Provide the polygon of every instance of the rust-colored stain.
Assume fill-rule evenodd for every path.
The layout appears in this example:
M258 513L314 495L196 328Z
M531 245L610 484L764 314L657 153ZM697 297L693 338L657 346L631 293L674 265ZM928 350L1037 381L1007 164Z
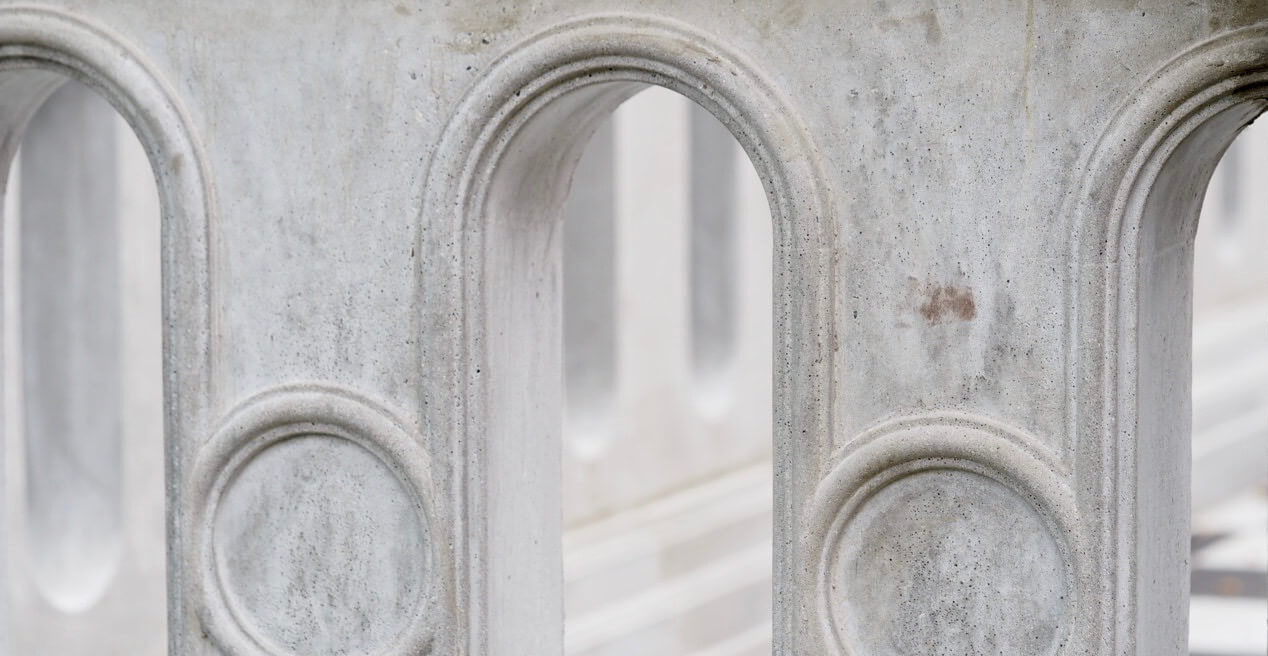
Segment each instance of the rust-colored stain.
M967 287L951 285L931 285L926 288L924 302L917 308L921 315L931 324L937 324L950 320L968 321L974 319L976 315L976 307L972 290Z

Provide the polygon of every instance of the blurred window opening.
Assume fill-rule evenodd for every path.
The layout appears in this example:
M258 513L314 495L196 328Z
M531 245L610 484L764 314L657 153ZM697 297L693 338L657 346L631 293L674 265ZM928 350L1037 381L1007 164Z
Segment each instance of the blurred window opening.
M150 163L133 131L104 98L78 82L48 73L49 96L29 121L18 152L10 164L4 204L4 462L4 557L7 616L0 652L16 654L132 654L154 656L166 653L166 565L159 220L158 195Z
M769 654L771 649L772 229L766 197L755 170L736 140L711 114L674 92L653 86L625 102L598 129L578 165L564 214L564 360L565 364L564 477L565 649L570 656L617 653L694 654Z
M1192 565L1189 651L1195 656L1244 656L1268 654L1268 436L1268 259L1262 256L1268 244L1268 186L1261 181L1268 173L1268 120L1260 119L1235 140L1216 168L1205 197L1196 240L1194 268L1192 474Z

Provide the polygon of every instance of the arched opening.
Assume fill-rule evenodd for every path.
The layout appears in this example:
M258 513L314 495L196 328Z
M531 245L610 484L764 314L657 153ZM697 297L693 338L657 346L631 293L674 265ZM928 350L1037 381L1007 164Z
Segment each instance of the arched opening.
M161 295L159 269L159 196L149 160L133 129L96 90L58 73L29 70L6 74L11 106L26 104L22 115L7 115L11 150L2 154L8 170L4 208L4 535L6 652L77 654L113 653L166 654L166 566Z
M1261 102L1234 103L1211 113L1177 143L1145 191L1140 228L1136 244L1138 295L1136 363L1137 391L1136 434L1148 437L1148 446L1136 449L1137 563L1138 624L1142 629L1168 623L1173 631L1142 630L1136 640L1140 653L1162 653L1186 642L1188 588L1190 517L1192 395L1191 361L1193 316L1193 274L1195 235L1204 192L1220 156L1239 131L1263 110Z
M1102 154L1093 158L1122 174L1123 185L1113 193L1094 193L1091 207L1114 219L1100 249L1084 240L1084 253L1098 253L1110 275L1106 297L1108 374L1114 382L1107 387L1106 409L1114 418L1103 465L1116 473L1112 511L1106 513L1117 539L1120 607L1115 640L1138 655L1182 651L1190 638L1207 629L1190 623L1190 573L1194 555L1191 533L1194 493L1204 483L1192 477L1199 458L1212 444L1193 429L1212 429L1195 421L1210 409L1195 407L1196 388L1194 351L1195 249L1199 216L1212 174L1225 151L1243 129L1268 108L1264 93L1265 63L1247 55L1246 45L1263 37L1249 30L1220 36L1180 56L1134 95L1102 142ZM1084 237L1098 238L1094 227Z
M772 490L771 485L771 220L761 183L739 144L712 115L682 95L653 86L628 99L600 123L579 161L564 209L563 283L565 394L563 469L565 653L579 656L608 653L768 653L771 649Z
M719 607L752 608L741 616L769 618L769 579L770 519L760 504L738 508L756 515L719 524L714 531L678 538L647 539L675 522L658 502L679 491L678 508L702 495L717 495L709 486L693 495L684 487L733 474L750 464L755 469L712 483L755 488L759 499L773 496L761 462L770 442L770 420L746 416L729 427L746 426L746 432L728 433L725 423L693 415L693 359L689 352L688 204L686 157L671 152L688 144L689 101L669 91L622 83L591 86L560 98L532 118L508 145L499 169L524 173L524 179L494 174L488 201L517 219L489 226L491 231L506 230L508 249L496 265L509 271L505 280L529 286L486 303L487 310L508 316L489 319L489 326L503 327L511 317L539 328L521 337L536 344L505 344L491 353L490 371L501 371L497 391L522 398L522 389L540 390L522 416L493 412L491 421L533 422L537 435L560 435L564 444L565 404L556 390L568 389L564 372L568 344L550 336L567 318L566 228L555 224L565 215L567 182L588 140L577 138L562 149L548 119L588 127L580 136L589 137L621 102L629 102L630 111L613 117L614 184L642 179L641 187L617 198L612 244L623 249L601 260L615 263L614 285L606 294L617 299L612 380L606 443L595 444L591 432L578 435L575 449L537 442L554 462L539 462L525 487L549 490L541 502L565 508L565 515L576 520L569 535L569 567L564 572L565 635L568 653L594 653L626 641L652 639L665 653L686 653L740 633L747 640L766 641L769 624L752 631L709 630L690 610L727 615ZM703 566L709 535L726 542L726 531L753 533L733 544L740 553L720 555L740 563L714 570L687 567L693 559ZM540 540L560 540L564 526L556 521L533 529ZM740 593L709 599L726 588L716 578L740 577ZM758 383L759 407L770 407L770 390ZM501 394L492 406L510 410L519 404ZM529 521L534 513L520 505L519 517ZM757 368L755 380L768 379L769 369ZM516 477L528 474L522 462L515 462ZM676 560L685 579L672 581ZM547 383L530 379L552 371ZM521 202L530 191L540 203ZM712 516L706 507L689 511ZM642 553L628 548L642 541ZM494 467L501 456L489 452ZM675 519L691 523L690 513ZM551 229L528 230L534 223ZM512 430L502 425L490 434ZM558 550L546 557L561 559Z
M433 282L420 324L433 330L439 342L428 358L453 354L452 380L461 392L449 402L429 405L432 425L448 427L448 448L460 457L452 474L461 522L451 548L456 562L454 601L469 649L492 656L564 652L562 434L564 411L563 208L578 161L591 136L616 107L650 85L666 87L705 107L742 145L762 182L771 213L773 372L774 544L795 545L815 477L811 472L832 444L835 416L831 400L842 353L833 348L837 270L835 222L813 144L776 89L749 62L680 24L625 16L587 18L553 27L521 42L484 70L454 111L434 152L424 185L423 216L444 228L422 234L422 279ZM774 651L795 651L818 638L793 629L814 609L805 603L814 584L808 554L789 548L776 551L773 569Z
M1196 234L1193 271L1192 432L1192 518L1189 645L1191 654L1261 654L1268 651L1264 628L1268 623L1268 262L1262 255L1268 236L1268 188L1260 182L1268 169L1268 121L1260 119L1242 131L1221 157L1205 193Z
M1090 535L1088 560L1104 573L1101 591L1084 597L1089 626L1106 650L1135 654L1185 653L1189 638L1194 404L1192 359L1193 347L1194 249L1201 205L1214 169L1235 137L1268 108L1268 31L1258 25L1219 34L1184 51L1130 92L1088 153L1080 180L1066 199L1075 224L1071 233L1072 279L1068 289L1069 395L1072 436L1081 444L1074 463L1081 487L1075 493Z

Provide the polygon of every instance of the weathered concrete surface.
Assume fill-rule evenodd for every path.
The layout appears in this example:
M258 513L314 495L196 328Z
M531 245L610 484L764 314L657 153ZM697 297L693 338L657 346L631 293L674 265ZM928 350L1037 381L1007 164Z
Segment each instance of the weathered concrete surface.
M837 568L892 550L894 570L936 592L913 591L902 611L862 631L901 629L951 653L990 653L1006 646L1066 654L1175 654L1183 650L1187 487L1189 245L1204 178L1234 133L1265 107L1260 81L1268 67L1268 8L1259 2L883 3L687 3L663 2L464 3L460 6L259 4L65 3L66 12L0 9L0 56L65 64L99 84L137 128L155 161L166 209L165 237L172 649L176 653L337 653L342 642L297 642L283 609L235 598L236 563L264 558L273 577L255 600L298 585L348 625L370 622L356 646L385 653L554 654L561 650L559 550L559 203L589 129L641 83L666 84L714 111L746 147L767 186L775 228L776 648L780 653L902 654L901 647L869 633L844 635L837 616L886 599ZM415 519L392 523L328 512L320 494L296 494L288 511L316 521L310 552L232 552L286 534L290 525L262 521L253 541L221 542L217 512L235 512L234 471L250 472L255 453L269 454L270 490L306 490L307 482L361 462L393 472ZM931 496L906 513L950 513L938 490L970 516L1010 507L1039 550L1019 555L1005 523L973 520L914 535L866 529L910 485ZM386 542L430 563L421 593L344 594L386 561L358 561ZM15 135L36 73L7 70L0 116ZM986 590L1007 613L949 611L958 584ZM314 458L291 458L285 440L317 434ZM353 441L374 458L341 460L326 439ZM1022 638L1017 629L1037 618L1052 631ZM924 611L930 623L899 623Z

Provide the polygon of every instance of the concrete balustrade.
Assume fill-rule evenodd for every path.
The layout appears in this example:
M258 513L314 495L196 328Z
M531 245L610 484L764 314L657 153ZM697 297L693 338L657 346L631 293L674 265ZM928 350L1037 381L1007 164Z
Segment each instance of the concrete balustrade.
M91 143L45 125L38 109L68 76L89 85L131 125L150 162L163 217L159 242L132 242L115 198L99 152L60 172L79 192L58 194L25 152L10 179L5 235L5 647L12 653L144 653L144 638L116 627L156 627L164 598L169 653L212 656L648 653L677 648L717 654L774 653L885 656L915 653L1178 655L1186 650L1190 508L1207 502L1189 490L1203 407L1242 383L1190 382L1194 348L1218 350L1231 327L1193 341L1194 237L1207 182L1229 143L1268 106L1268 8L1256 2L1026 4L545 2L541 3L184 5L53 0L46 6L0 6L0 156L9 163L25 136L65 151ZM128 373L145 332L129 311L129 258L141 250L161 257L162 408L162 447L140 441L154 429L123 419L147 404L101 380ZM729 178L690 103L706 110L741 146L761 183L718 198L680 184L634 195L622 190L631 179ZM566 206L571 186L606 177L603 166L577 168L589 143L610 144L612 190ZM766 613L749 605L772 561L769 624L706 636L714 618ZM139 490L162 479L165 559L147 529L162 511ZM759 494L763 445L773 445L773 495ZM720 218L766 206L767 232L744 232L756 217ZM770 363L770 389L738 380ZM31 257L64 238L66 257ZM56 215L24 242L33 215ZM769 283L769 306L746 295ZM632 277L661 293L638 297ZM755 535L770 527L770 557ZM74 344L126 343L79 352ZM567 259L588 242L590 259Z

